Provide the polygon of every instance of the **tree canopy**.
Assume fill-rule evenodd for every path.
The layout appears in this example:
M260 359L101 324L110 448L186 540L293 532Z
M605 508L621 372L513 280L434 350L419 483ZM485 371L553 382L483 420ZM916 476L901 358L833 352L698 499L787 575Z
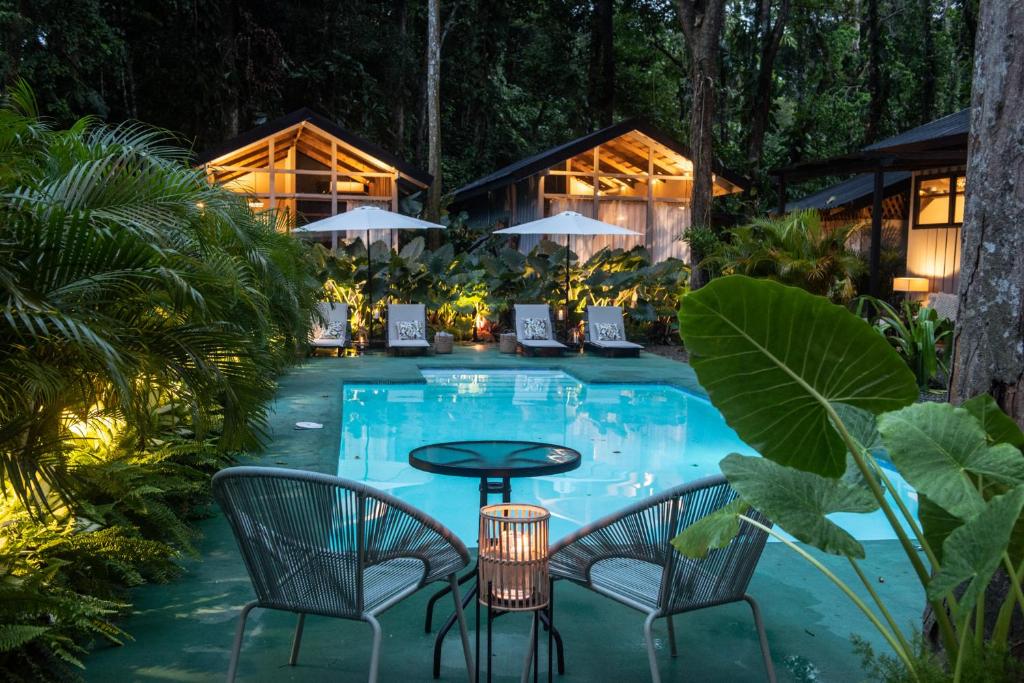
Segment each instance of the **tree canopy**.
M105 0L0 2L0 71L6 84L19 77L34 85L42 111L64 125L87 113L113 121L138 119L179 132L199 150L299 106L309 106L425 168L427 164L426 77L427 0L397 0L357 3L251 0L154 0L144 3ZM795 161L842 153L968 105L977 0L726 0L714 128L715 152L727 166L760 180L751 211L772 205L764 170ZM625 117L640 116L685 140L690 115L689 58L675 0L573 0L533 1L445 0L441 1L441 119L444 136L443 172L446 192L501 165Z

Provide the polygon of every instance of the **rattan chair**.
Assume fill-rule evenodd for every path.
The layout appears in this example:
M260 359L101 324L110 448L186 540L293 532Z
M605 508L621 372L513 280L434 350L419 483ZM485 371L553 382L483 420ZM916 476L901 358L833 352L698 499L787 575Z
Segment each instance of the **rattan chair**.
M430 582L447 581L453 593L470 681L475 672L455 573L469 564L468 550L449 530L427 515L389 495L359 483L324 474L269 467L231 467L213 477L213 492L231 525L257 597L243 607L240 617L229 662L228 681L234 681L248 613L256 607L294 612L299 615L288 664L294 665L298 658L305 616L310 614L369 622L373 635L369 682L377 681L382 632L377 616Z
M660 678L652 633L652 624L656 618L667 617L671 654L676 655L672 615L744 600L751 606L769 682L776 681L767 640L758 605L746 590L766 541L767 533L747 523L742 523L739 535L725 548L710 551L705 559L690 560L671 547L670 540L689 525L735 500L737 495L721 475L681 485L603 518L556 542L550 549L550 573L556 579L569 580L646 614L644 631L652 680L658 683ZM768 521L755 510L749 515L767 525Z

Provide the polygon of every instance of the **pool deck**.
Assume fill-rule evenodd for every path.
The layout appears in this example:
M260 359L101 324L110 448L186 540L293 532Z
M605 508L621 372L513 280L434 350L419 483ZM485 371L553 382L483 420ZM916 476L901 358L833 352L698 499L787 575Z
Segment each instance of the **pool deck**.
M401 358L372 355L354 358L315 358L282 376L270 419L271 438L267 451L253 456L249 463L334 473L337 466L343 384L423 382L419 368L559 368L586 382L665 383L700 392L692 370L685 364L644 353L640 359L607 359L589 355L560 358L526 358L502 355L493 347L457 347L454 355ZM91 681L223 681L238 611L253 595L227 522L218 512L200 524L199 558L187 560L185 576L170 584L141 587L131 594L137 612L121 624L135 638L122 647L100 647L86 659L85 678ZM867 638L878 651L886 651L866 620L827 579L780 543L768 545L749 589L760 602L779 681L859 681L864 679L849 640L853 633ZM250 617L242 652L239 681L274 681L365 680L370 646L370 628L363 623L321 618L307 619L301 658L297 667L287 666L294 616L256 609ZM640 614L573 585L558 584L556 620L566 647L566 683L588 681L649 681ZM764 673L749 609L742 602L676 617L679 657L670 658L663 621L655 625L662 676L665 680L763 682ZM380 681L429 681L433 635L423 632L423 612L431 590L425 589L384 614ZM895 541L865 542L868 556L861 566L901 624L918 624L925 599ZM517 681L530 621L524 615L509 615L495 623L494 681ZM451 633L445 647L441 681L466 681L457 634ZM852 585L857 581L844 559L815 553L831 570ZM293 424L298 420L324 423L322 430L295 430Z

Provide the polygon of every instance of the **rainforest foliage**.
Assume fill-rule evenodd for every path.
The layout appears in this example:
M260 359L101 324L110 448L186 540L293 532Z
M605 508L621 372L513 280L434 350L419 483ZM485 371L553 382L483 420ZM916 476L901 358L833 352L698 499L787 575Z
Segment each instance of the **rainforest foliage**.
M67 125L86 113L114 122L136 118L179 132L202 150L270 118L303 106L312 107L423 168L427 167L426 74L427 0L388 0L348 3L253 0L153 0L142 3L107 0L12 2L0 0L0 75L7 84L20 77L36 85L43 111ZM978 0L726 0L719 82L715 83L714 150L727 166L758 181L749 216L775 201L764 170L799 160L840 154L968 105ZM688 57L675 2L668 0L508 0L444 0L441 4L441 128L445 193L502 165L626 117L642 116L686 142L691 98Z
M127 587L175 577L178 558L191 549L191 520L204 513L210 475L242 451L261 446L267 401L275 391L275 375L295 359L297 342L305 342L321 287L310 248L276 229L271 214L253 215L240 197L210 185L187 162L187 151L165 132L138 124L106 125L85 117L63 130L38 117L32 93L24 85L11 91L0 109L0 485L0 679L38 680L72 675L89 640L119 641L127 636L111 620L127 609Z

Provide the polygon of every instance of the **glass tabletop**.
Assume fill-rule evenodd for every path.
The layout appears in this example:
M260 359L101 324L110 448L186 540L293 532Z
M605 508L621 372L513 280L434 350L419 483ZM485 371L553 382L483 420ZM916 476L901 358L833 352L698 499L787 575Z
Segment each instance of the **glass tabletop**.
M554 474L570 471L579 467L581 456L578 451L561 445L520 441L479 440L433 444L414 449L409 455L410 466L424 471L455 476L486 478L498 478L527 477Z

